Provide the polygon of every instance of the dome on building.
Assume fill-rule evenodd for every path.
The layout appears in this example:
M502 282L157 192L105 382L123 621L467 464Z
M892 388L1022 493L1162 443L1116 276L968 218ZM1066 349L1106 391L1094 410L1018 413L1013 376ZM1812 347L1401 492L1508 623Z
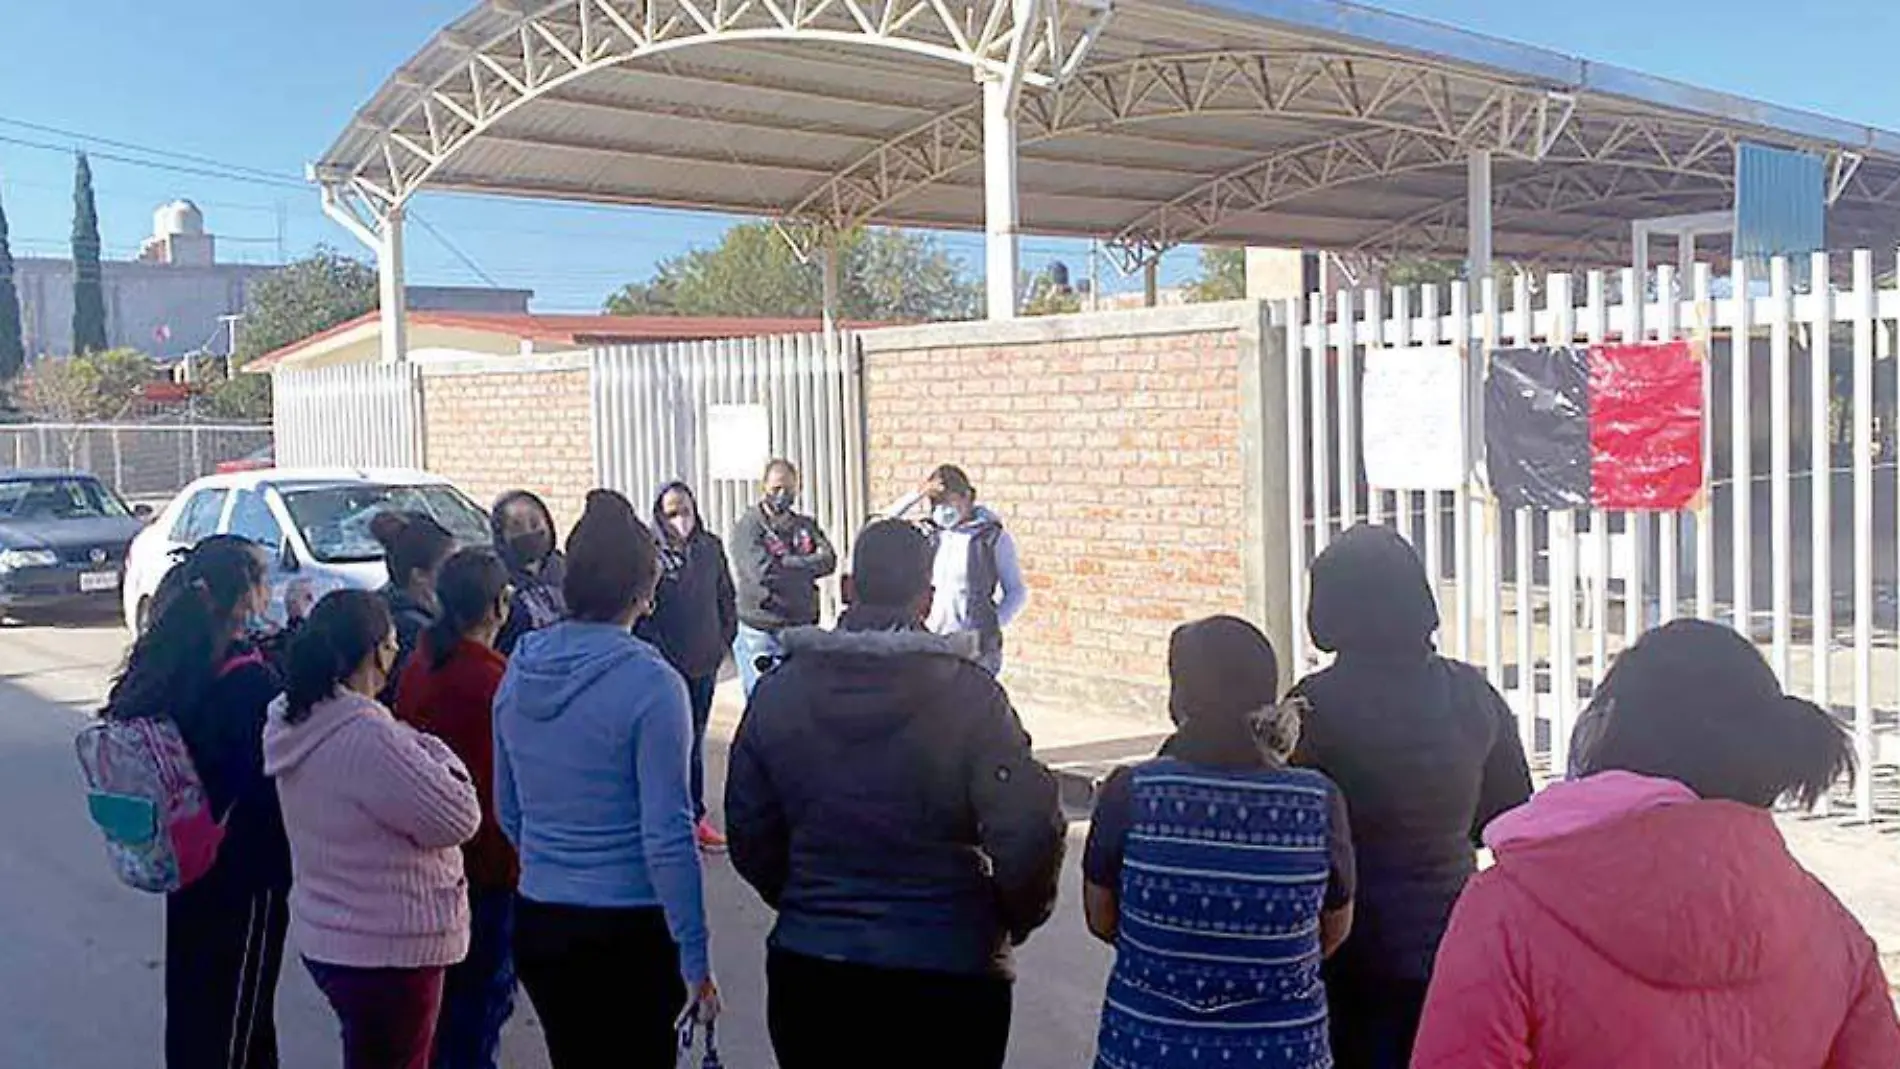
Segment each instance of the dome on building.
M202 211L190 201L180 199L167 204L157 209L154 216L154 227L153 236L158 238L192 235L201 235L205 233L205 225Z

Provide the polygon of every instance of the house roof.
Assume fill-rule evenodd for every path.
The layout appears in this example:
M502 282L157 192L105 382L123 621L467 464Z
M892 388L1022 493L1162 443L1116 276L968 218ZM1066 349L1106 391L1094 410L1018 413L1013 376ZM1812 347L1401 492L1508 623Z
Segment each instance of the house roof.
M531 314L411 310L408 314L409 328L428 327L486 332L510 338L575 347L810 333L823 329L820 319L767 317L623 316L591 314ZM252 360L243 367L246 372L265 373L308 350L359 330L372 337L380 330L379 313L371 312Z

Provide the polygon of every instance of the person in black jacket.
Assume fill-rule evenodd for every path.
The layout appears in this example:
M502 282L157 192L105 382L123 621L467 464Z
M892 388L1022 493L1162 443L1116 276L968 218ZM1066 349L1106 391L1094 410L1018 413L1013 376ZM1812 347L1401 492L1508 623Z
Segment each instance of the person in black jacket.
M243 637L256 630L270 599L267 559L259 546L239 537L218 534L201 541L167 574L155 596L150 626L138 637L101 713L111 719L165 718L175 722L225 835L212 868L201 879L167 896L165 911L165 1064L171 1069L275 1069L279 1060L273 1007L288 923L287 898L291 882L289 850L274 785L263 773L262 736L269 705L283 689L267 659Z
M372 535L384 549L388 582L380 591L394 623L398 642L398 657L381 700L392 707L403 667L423 633L435 622L441 611L435 588L439 570L456 548L454 536L436 520L424 513L387 511L376 515L369 526Z
M1430 584L1414 549L1390 528L1359 525L1329 546L1312 565L1308 629L1317 648L1338 654L1334 664L1300 683L1296 690L1310 704L1294 763L1322 771L1342 789L1347 803L1357 861L1358 893L1353 934L1326 966L1334 1059L1341 1069L1402 1069L1409 1063L1432 966L1455 900L1474 871L1480 832L1493 817L1528 800L1532 787L1515 717L1477 668L1436 655L1432 641L1440 620Z
M929 540L910 524L886 519L867 527L855 545L850 606L832 633L808 626L784 632L785 659L762 678L737 731L728 769L726 808L733 865L778 914L768 953L768 1027L781 1069L820 1069L873 1062L841 1055L840 1021L861 1019L931 1055L931 1063L968 1069L994 1069L1003 1065L1011 1014L1011 949L1047 920L1054 906L1066 830L1054 777L1032 755L1030 741L1001 687L978 665L972 636L934 636L921 628L931 600Z
M756 686L761 660L768 662L783 652L779 636L784 629L818 624L820 615L817 581L835 572L839 558L817 521L794 510L800 486L797 468L789 460L773 459L762 477L762 502L735 521L729 542L735 561L739 625L733 651L744 691L749 698Z
M566 572L566 559L555 543L555 525L546 504L537 495L523 489L502 494L491 511L491 527L495 548L508 569L514 591L508 617L494 647L504 656L510 656L522 636L556 623L568 615L562 588Z
M714 852L726 847L726 839L709 821L704 799L704 744L721 667L737 633L736 597L722 541L701 525L695 496L687 484L675 481L662 488L655 501L652 524L658 542L661 576L652 612L637 626L636 633L655 645L686 682L693 715L693 743L691 781L697 823L696 834L700 848Z

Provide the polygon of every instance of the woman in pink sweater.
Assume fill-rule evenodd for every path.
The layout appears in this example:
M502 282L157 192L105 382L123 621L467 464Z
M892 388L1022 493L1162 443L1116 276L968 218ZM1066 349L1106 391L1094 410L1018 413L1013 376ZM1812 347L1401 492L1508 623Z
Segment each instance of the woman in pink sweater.
M289 648L287 692L273 708L264 739L266 772L276 779L291 850L290 939L341 1020L345 1069L427 1069L447 968L468 952L470 920L460 846L476 834L482 817L477 793L466 768L442 741L398 722L373 696L382 690L398 654L394 629L383 600L368 592L339 591L320 602Z
M1579 725L1579 778L1551 786L1525 806L1494 820L1484 832L1498 863L1467 884L1440 950L1412 1063L1414 1069L1678 1069L1693 1066L1775 1069L1892 1069L1900 1064L1900 1028L1871 939L1839 902L1790 855L1768 809L1785 794L1810 805L1852 766L1850 749L1841 727L1811 703L1783 695L1767 663L1742 637L1718 625L1685 620L1651 632L1620 658Z

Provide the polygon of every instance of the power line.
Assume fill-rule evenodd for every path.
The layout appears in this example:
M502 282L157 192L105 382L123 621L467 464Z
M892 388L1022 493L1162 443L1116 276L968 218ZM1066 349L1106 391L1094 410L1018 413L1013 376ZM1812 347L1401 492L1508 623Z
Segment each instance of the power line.
M435 227L419 215L411 212L408 217L416 222L442 246L488 285L492 288L503 288L494 278L485 271L464 251L445 236Z
M90 149L87 153L90 158L163 171L258 185L307 191L309 187L304 182L285 179L257 177L202 167L148 160ZM0 135L0 143L66 155L73 153L76 148L4 135Z
M75 131L53 126L0 116L1 124L137 152L147 155L173 159L250 175L265 180L294 183L300 186L306 185L299 177L250 167L208 157L162 149Z

